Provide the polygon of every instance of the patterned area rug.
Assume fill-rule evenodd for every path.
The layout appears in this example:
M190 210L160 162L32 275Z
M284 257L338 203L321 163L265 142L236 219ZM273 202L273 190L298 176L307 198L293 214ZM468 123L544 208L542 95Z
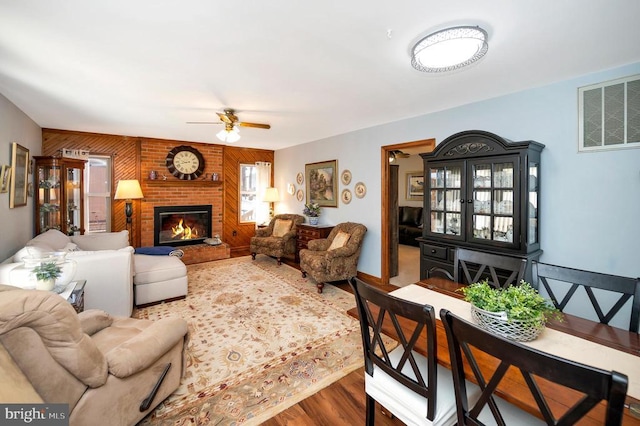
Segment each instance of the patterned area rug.
M189 292L186 299L139 309L134 312L134 317L154 320L174 316L182 317L189 322L189 340L186 352L186 372L179 388L139 424L144 425L217 425L258 424L334 382L363 365L359 323L345 312L356 305L353 295L330 285L325 286L322 294L318 294L314 282L301 277L301 272L286 265L277 266L275 260L259 255L254 262L248 256L188 266Z

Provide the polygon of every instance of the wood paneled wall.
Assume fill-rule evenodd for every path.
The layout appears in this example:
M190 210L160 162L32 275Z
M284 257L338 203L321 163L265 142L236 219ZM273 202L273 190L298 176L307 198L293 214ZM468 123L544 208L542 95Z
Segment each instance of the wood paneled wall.
M132 137L48 129L42 129L43 137L42 155L53 156L60 156L62 148L87 150L94 155L103 155L111 157L113 170L112 183L112 199L116 188L116 182L121 179L140 179L139 138ZM124 214L125 201L115 200L112 202L111 221L111 231L125 230L126 226L126 218ZM131 229L132 244L140 244L140 216L135 214ZM134 200L133 205L134 212L139 212L141 200Z
M241 223L239 216L239 180L240 164L253 164L259 161L272 163L272 171L271 182L273 182L274 160L274 151L232 147L227 146L224 150L224 168L225 190L224 211L225 225L222 240L230 244L232 252L243 251L248 250L251 238L255 233L255 223Z
M153 207L157 205L188 205L213 204L212 231L221 235L223 240L231 246L231 251L248 250L250 238L255 234L255 224L240 224L238 213L239 189L238 185L240 164L267 161L273 163L274 151L230 147L223 145L91 133L48 129L43 129L43 155L59 155L62 148L87 150L94 155L109 155L113 161L112 196L115 192L116 184L120 179L136 179L140 181L145 199L133 201L134 221L132 225L132 242L135 247L153 245ZM187 145L198 149L205 158L205 175L209 180L212 173L218 173L221 183L197 181L191 185L172 176L166 169L165 160L167 153L178 145ZM112 204L112 232L125 229L124 201L114 200ZM159 172L160 180L164 174L168 180L149 181L148 176L151 169Z

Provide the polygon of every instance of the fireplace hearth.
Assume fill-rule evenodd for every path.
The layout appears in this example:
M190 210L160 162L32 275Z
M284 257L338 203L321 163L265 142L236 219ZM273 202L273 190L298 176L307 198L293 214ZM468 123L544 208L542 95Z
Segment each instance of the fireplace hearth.
M196 205L194 206L158 206L154 207L154 246L181 246L199 244L212 236L212 205Z

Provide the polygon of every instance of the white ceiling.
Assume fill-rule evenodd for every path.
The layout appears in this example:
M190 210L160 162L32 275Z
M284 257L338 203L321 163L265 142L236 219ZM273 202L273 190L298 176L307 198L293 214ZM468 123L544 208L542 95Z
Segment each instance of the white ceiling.
M76 0L0 0L0 92L42 127L213 143L220 125L192 125L186 121L216 121L223 108L235 108L241 121L271 123L271 130L242 128L237 146L278 149L530 88L580 75L640 61L640 1L636 0L395 0L326 0L322 1L266 0L118 0L98 1ZM489 34L489 55L472 67L453 74L434 76L416 71L410 65L409 52L413 43L428 33L449 25L481 25Z

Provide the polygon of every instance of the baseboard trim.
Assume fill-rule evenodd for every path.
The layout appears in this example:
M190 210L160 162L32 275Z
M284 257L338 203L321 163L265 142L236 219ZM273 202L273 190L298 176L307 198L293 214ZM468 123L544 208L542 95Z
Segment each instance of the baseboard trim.
M382 281L380 277L376 277L359 271L357 271L357 278L369 284L378 285L378 286L382 285Z

